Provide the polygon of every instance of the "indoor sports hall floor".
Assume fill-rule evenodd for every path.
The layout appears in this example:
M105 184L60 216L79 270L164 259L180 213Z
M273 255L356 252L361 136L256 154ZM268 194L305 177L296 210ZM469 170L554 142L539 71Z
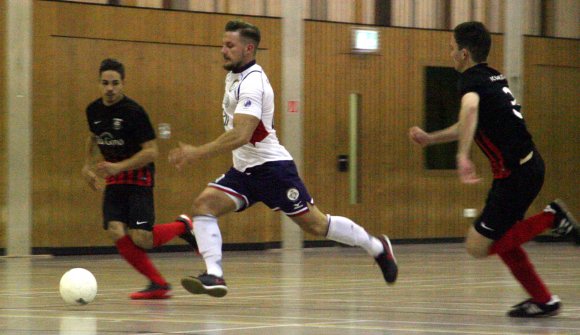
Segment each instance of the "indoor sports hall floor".
M386 285L373 261L358 249L336 247L307 249L302 252L262 251L224 253L224 264L230 293L222 299L190 295L179 284L180 277L187 274L198 274L203 268L201 258L189 253L153 253L153 260L174 286L173 299L152 301L130 301L127 296L130 292L143 288L147 282L116 255L90 256L64 256L52 258L0 258L0 335L18 334L29 335L63 334L72 335L117 334L302 335L431 334L580 334L580 248L564 243L529 243L526 247L538 269L553 291L563 300L563 312L557 317L530 320L512 319L505 316L506 309L527 297L496 257L481 261L472 260L464 252L461 244L394 245L401 270L398 283L392 287ZM59 297L58 288L60 276L72 267L84 267L93 272L99 284L99 291L95 301L87 306L67 306Z

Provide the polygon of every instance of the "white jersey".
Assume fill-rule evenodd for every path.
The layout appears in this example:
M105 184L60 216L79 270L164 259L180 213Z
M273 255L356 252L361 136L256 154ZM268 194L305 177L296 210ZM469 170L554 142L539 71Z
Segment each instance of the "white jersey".
M273 127L274 115L274 93L268 79L260 65L254 64L239 73L229 72L226 77L224 98L222 104L225 131L233 130L233 119L236 114L245 114L252 115L260 119L260 122L255 130L249 143L233 150L233 165L236 170L243 172L248 168L272 161L292 160L291 155L279 142Z

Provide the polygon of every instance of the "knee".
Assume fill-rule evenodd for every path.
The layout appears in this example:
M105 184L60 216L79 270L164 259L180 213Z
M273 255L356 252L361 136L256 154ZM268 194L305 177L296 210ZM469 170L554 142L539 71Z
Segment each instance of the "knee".
M328 229L326 224L321 223L318 219L314 221L305 223L301 226L303 230L313 235L320 237L325 237Z
M108 226L106 231L110 239L114 242L115 242L120 239L125 235L125 228L123 224L119 222L110 222L109 221Z
M472 226L468 232L466 238L465 245L467 253L473 257L479 259L486 258L489 254L489 250L494 241L482 235Z
M292 219L299 225L302 230L315 236L322 237L326 237L328 230L328 222L325 215L308 215L308 214L304 217L300 217L300 219Z
M153 246L153 239L152 232L143 230L131 230L130 229L129 234L134 244L141 248L146 249L151 249Z
M211 214L208 197L202 196L198 196L194 201L192 207L192 216L200 215L204 215Z
M468 241L466 244L466 250L469 255L477 259L482 259L487 257L489 253L488 251L488 247L474 244Z
M212 194L203 193L197 197L194 201L192 207L192 216L205 215L212 215L217 217L221 213L221 209L223 200L217 197Z

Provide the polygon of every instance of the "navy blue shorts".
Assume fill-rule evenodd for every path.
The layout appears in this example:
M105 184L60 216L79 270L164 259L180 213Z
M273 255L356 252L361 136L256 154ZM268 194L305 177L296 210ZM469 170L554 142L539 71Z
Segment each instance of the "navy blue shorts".
M309 210L307 204L313 204L313 200L309 194L298 174L294 161L274 161L265 163L261 165L249 168L242 172L232 168L225 174L209 185L241 200L244 205L237 211L242 211L247 208L258 202L262 202L270 208L274 210L280 210L289 216L294 216L306 213Z
M149 187L127 184L114 184L106 186L104 194L103 209L103 225L104 229L108 229L109 222L114 221L119 221L124 223L131 229L139 229L152 231L155 219L153 188Z
M493 240L497 240L503 236L513 225L524 218L526 212L540 191L544 181L545 167L543 159L536 150L531 160L513 170L511 174L507 178L494 180L491 189L488 194L485 206L480 217L474 223L475 229L482 235Z

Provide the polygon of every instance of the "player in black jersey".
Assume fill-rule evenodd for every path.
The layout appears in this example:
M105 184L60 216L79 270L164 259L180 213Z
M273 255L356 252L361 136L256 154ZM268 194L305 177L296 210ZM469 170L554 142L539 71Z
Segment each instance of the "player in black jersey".
M87 120L91 133L87 142L87 158L81 173L92 189L97 190L102 189L101 178L105 178L104 200L103 205L104 227L114 242L119 252L128 263L150 280L150 284L146 289L130 294L131 299L162 299L169 298L170 286L153 264L144 250L163 245L178 235L195 247L195 239L192 234L192 222L187 216L181 215L173 222L161 225L154 225L155 219L153 193L155 167L153 162L158 154L155 133L145 110L137 103L124 95L123 90L125 72L123 64L113 59L104 59L99 70L101 97L91 103L86 110Z
M482 258L497 253L524 288L532 297L513 307L507 314L512 317L535 317L556 315L560 309L560 299L551 294L538 275L521 245L547 229L552 229L559 234L567 234L578 229L578 224L562 201L558 199L548 205L544 211L524 220L525 213L541 189L544 179L544 163L526 127L520 108L509 89L507 81L502 74L487 65L486 61L491 45L491 35L481 22L465 22L456 27L450 43L452 57L456 70L461 73L459 88L461 96L461 106L458 123L442 130L428 133L418 127L412 127L409 132L410 139L423 146L458 140L457 169L461 182L469 184L480 182L469 154L473 139L490 161L494 179L481 215L474 223L467 234L466 247L469 254L477 258Z

